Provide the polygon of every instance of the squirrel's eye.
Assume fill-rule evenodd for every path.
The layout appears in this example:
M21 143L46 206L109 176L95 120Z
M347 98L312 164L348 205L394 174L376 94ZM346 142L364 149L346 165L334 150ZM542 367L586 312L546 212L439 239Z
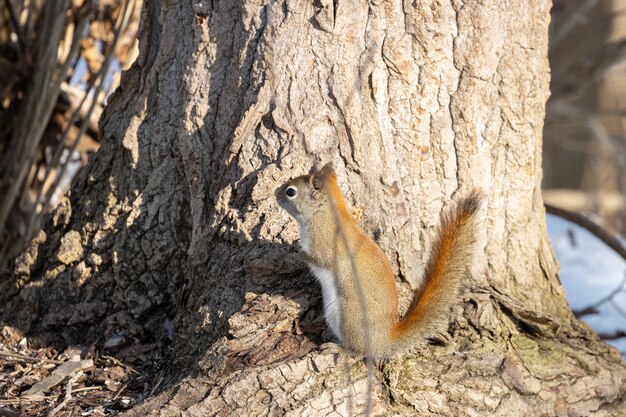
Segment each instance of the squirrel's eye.
M293 199L297 194L297 188L293 186L289 186L286 190L285 193L288 198Z

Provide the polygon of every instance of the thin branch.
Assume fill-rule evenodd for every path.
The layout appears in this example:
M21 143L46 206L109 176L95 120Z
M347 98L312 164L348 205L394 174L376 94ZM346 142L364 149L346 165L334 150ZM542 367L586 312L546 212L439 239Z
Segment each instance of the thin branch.
M116 401L119 396L124 392L129 385L131 381L129 380L119 389L111 399L111 403L112 402Z
M79 13L68 56L57 72L52 81L55 90L60 90L61 84L67 73L71 64L79 50L81 37L88 23L93 10L93 3L89 3L89 5L83 8L83 11ZM31 217L25 231L25 238L29 240L32 235L36 218L37 210L42 190L45 185L50 172L50 166L47 166L44 176L44 180L41 185L33 202L33 207L30 209ZM28 166L33 166L33 161L37 158L37 154L33 154ZM27 190L29 186L29 181L24 181L24 190ZM22 194L25 198L29 193L23 190ZM68 130L71 125L74 115L74 113L68 125ZM4 253L0 253L0 259L4 259ZM15 245L14 250L19 248L22 245ZM68 133L65 131L64 136Z
M37 69L34 73L28 89L25 91L19 111L15 119L14 129L12 133L11 143L14 149L0 158L0 194L2 198L0 202L0 228L5 229L11 209L16 201L17 195L29 169L28 163L36 152L57 100L59 91L51 81L55 79L55 74L59 67L57 61L57 49L66 19L65 13L69 5L69 0L46 1L41 12L47 18L39 20L43 23L38 28L39 32L34 45L35 54L33 64Z
M22 29L19 23L14 9L12 4L10 0L5 0L5 4L7 8L10 20L16 34L20 48L20 51L23 55L27 50L26 45L22 31Z
M76 389L73 390L73 393L85 392L90 391L94 391L101 390L104 388L101 386L87 386L85 387L84 387ZM129 383L125 384L128 385L128 384Z
M0 357L12 358L19 359L31 362L38 362L58 364L62 364L63 361L54 360L43 358L32 357L20 354L4 351L0 351Z
M614 333L598 333L598 336L603 340L615 340L620 339L626 337L626 333L623 331L619 330Z
M72 38L70 49L66 59L58 72L58 79L56 79L56 87L59 88L65 79L72 62L74 62L79 50L81 39L93 12L96 8L93 0L87 4L89 5L82 8L78 13L78 20L76 24Z
M53 194L59 185L61 179L65 173L74 151L77 147L82 137L85 133L89 125L89 121L97 103L100 94L104 85L104 82L114 55L116 47L123 29L127 24L130 17L129 10L133 10L129 6L134 3L134 0L130 0L125 2L121 16L119 25L115 28L114 37L104 62L98 72L96 79L96 83L89 109L87 110L86 117L81 123L80 128L72 145L67 148L69 152L67 159L61 164L61 168L55 177L54 183L49 189L45 198L41 213L45 213L50 206ZM72 126L70 122L68 129ZM59 148L63 148L62 144Z
M46 173L39 189L35 200L37 204L42 203L41 211L33 210L29 224L28 230L31 233L37 223L38 218L46 212L50 206L53 195L66 171L72 155L89 125L89 122L96 105L112 60L114 52L121 34L128 23L130 16L129 12L134 6L134 0L130 0L125 3L120 19L119 23L114 32L114 37L107 54L104 62L96 75L89 81L90 85L88 86L80 103L73 111L67 125L64 130L59 145L51 162L46 169ZM65 141L73 125L75 120L87 99L92 94L92 99L89 107L85 114L85 117L82 121L78 132L71 146L64 146ZM44 188L52 172L52 167L57 167L65 149L69 151L68 157L57 172L54 178L54 183L46 190L43 200ZM70 61L67 59L66 64Z
M544 204L547 213L555 215L578 225L591 233L612 249L626 261L626 249L618 238L602 227L592 221L582 214L574 212L545 203Z
M597 313L597 307L603 304L612 300L614 296L624 290L624 286L626 283L626 273L624 278L618 286L606 296L600 299L591 305L580 310L574 311L574 314L577 318L587 314Z

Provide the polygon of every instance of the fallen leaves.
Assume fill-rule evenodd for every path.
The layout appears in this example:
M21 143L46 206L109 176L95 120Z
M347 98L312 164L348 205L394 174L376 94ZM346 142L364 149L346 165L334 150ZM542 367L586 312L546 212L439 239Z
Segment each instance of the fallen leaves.
M150 384L145 383L148 372L139 372L134 367L111 356L101 355L91 347L79 346L71 346L60 353L49 347L38 349L29 346L29 342L17 331L9 326L2 326L0 330L0 416L12 417L81 415L86 416L103 416L112 415L133 405ZM148 355L155 345L131 345L120 352L133 351L133 355L117 355L124 361L128 359L134 360L133 364L151 366L142 360Z

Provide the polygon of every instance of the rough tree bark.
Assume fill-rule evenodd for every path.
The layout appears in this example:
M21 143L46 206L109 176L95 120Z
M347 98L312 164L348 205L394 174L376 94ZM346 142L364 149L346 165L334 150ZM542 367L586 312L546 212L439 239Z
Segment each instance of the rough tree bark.
M5 278L1 312L5 322L46 343L103 342L114 332L145 340L160 338L165 318L171 318L176 334L158 392L125 415L349 415L363 410L367 385L363 360L318 348L323 340L319 290L290 244L297 238L297 226L274 202L273 189L292 175L305 173L313 163L333 158L349 201L395 265L404 305L418 279L442 209L475 186L487 192L481 249L450 327L450 340L444 345L422 345L406 357L381 364L375 369L374 413L382 415L475 415L530 416L623 415L626 371L622 358L571 315L558 280L557 265L547 239L541 196L541 132L548 90L547 33L550 2L546 0L500 2L422 1L218 1L206 2L146 2L142 18L140 55L111 99L102 119L102 149L29 248L17 260L13 276Z

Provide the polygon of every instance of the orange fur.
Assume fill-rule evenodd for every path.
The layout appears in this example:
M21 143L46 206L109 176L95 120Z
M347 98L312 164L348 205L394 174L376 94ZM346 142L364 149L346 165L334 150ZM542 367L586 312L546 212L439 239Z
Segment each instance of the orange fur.
M280 204L299 221L301 228L301 240L305 259L322 286L326 319L330 327L342 343L349 349L378 357L386 356L412 345L419 339L433 335L447 324L450 306L456 301L459 286L470 264L476 235L476 219L481 199L480 193L474 192L461 202L454 213L444 216L438 237L429 258L423 286L416 291L408 313L399 322L397 312L397 291L393 272L383 252L358 224L349 210L331 165L326 165L317 172L292 179L275 191ZM288 188L292 189L292 196L285 194Z
M403 345L410 344L413 338L431 335L437 327L441 328L441 321L445 321L451 304L455 301L460 283L470 264L476 235L476 217L483 197L475 190L471 195L462 201L453 215L447 215L442 222L437 240L434 245L425 272L425 280L421 288L416 290L410 307L406 315L393 329L392 336L396 343Z

